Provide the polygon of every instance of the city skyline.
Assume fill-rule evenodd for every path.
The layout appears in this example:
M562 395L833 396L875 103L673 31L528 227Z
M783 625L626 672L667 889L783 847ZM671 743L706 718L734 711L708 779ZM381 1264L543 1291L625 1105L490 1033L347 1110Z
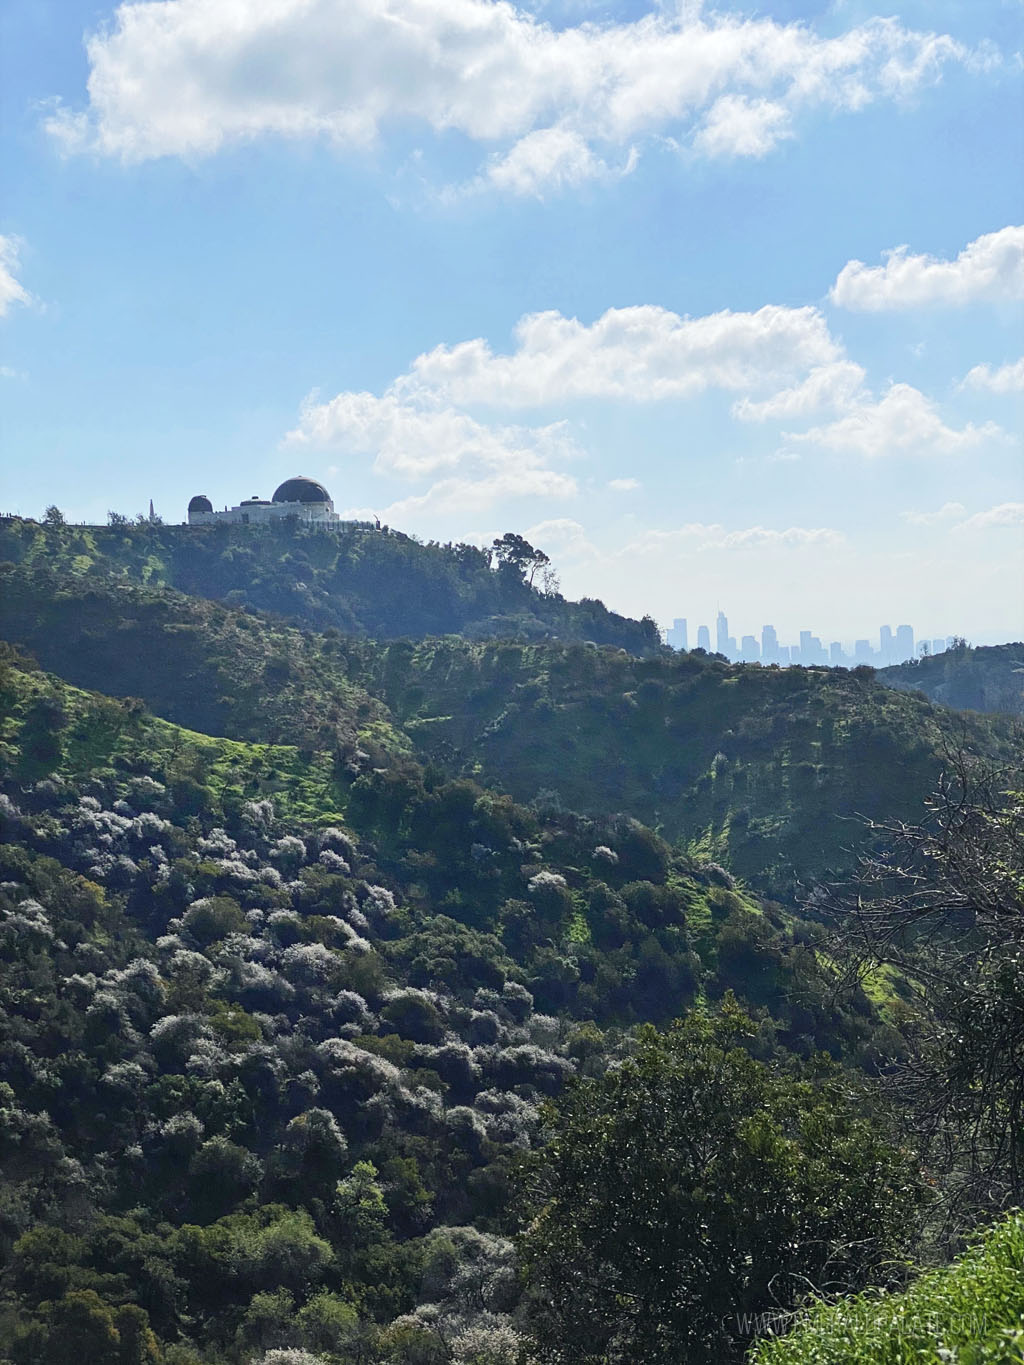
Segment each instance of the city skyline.
M735 662L787 665L846 666L868 665L882 667L898 664L921 656L945 652L959 637L955 635L917 639L913 625L908 623L882 624L877 629L877 647L871 637L831 641L806 629L800 629L798 642L788 643L781 641L773 623L764 623L758 634L731 635L727 614L719 608L713 627L702 623L696 628L694 648L720 654ZM676 617L665 633L666 644L680 652L691 650L688 618Z

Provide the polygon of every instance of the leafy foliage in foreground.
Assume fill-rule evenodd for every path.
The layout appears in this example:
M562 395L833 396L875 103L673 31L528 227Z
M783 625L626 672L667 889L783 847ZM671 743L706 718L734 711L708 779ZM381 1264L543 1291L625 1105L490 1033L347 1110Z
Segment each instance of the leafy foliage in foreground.
M739 1045L752 1025L728 1001L718 1021L695 1014L665 1035L642 1031L636 1056L598 1080L583 1081L571 1088L552 1124L551 1140L536 1161L538 1187L532 1219L520 1245L534 1297L531 1327L538 1359L556 1365L601 1365L610 1360L644 1361L644 1365L685 1365L739 1359L752 1315L792 1308L812 1285L854 1289L907 1249L924 1188L912 1156L885 1138L882 1123L839 1073L818 1067L787 1074L758 1065Z
M823 1302L809 1310L786 1336L762 1342L751 1356L751 1365L1021 1365L1024 1360L1024 1215L1017 1211L992 1228L951 1266L926 1271L903 1293L869 1292L833 1303Z

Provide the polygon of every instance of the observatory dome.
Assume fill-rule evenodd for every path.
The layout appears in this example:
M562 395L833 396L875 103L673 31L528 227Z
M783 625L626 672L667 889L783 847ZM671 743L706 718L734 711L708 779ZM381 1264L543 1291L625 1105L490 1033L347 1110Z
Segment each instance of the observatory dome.
M324 503L333 506L329 493L320 483L301 475L285 480L274 492L272 502L277 503L293 502L310 503Z
M201 513L213 513L213 506L209 499L204 495L197 495L192 497L188 505L188 514Z

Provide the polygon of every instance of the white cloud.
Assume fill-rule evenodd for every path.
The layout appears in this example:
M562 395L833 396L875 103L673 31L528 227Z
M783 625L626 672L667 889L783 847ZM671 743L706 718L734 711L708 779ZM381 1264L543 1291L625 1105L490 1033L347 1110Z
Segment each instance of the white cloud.
M695 136L694 145L709 157L747 156L760 158L771 152L780 140L793 136L790 111L780 103L765 99L752 99L739 95L731 94L720 97L710 109L704 123Z
M963 386L989 391L1000 394L1024 391L1024 357L994 369L987 364L977 365L970 370L963 381Z
M477 515L514 499L533 498L548 500L572 499L578 492L576 481L567 475L551 470L528 467L523 469L514 468L480 476L460 476L440 480L421 494L415 494L393 502L379 514L386 523L405 523L445 517Z
M641 486L640 481L634 478L627 477L609 480L607 486L611 491L618 492L629 492L638 490Z
M565 458L579 453L563 422L536 427L484 425L465 413L449 408L419 406L404 401L392 391L380 397L367 392L344 392L326 403L308 402L302 412L299 426L286 436L288 443L340 449L350 454L374 454L376 470L414 478L423 477L473 464L484 468L535 467L552 458Z
M580 134L565 127L552 127L537 130L520 139L506 155L493 158L486 171L486 183L502 190L525 196L541 196L546 191L574 188L590 180L604 179L626 174L634 168L636 158L632 153L622 168L616 171L594 153Z
M584 528L579 522L569 518L556 518L543 521L532 526L525 532L526 539L532 544L550 554L564 558L577 557L595 553L595 548L588 538Z
M711 387L737 391L772 389L780 384L803 381L809 369L841 360L841 352L820 312L814 307L791 308L771 305L749 313L722 312L697 318L684 317L656 305L610 309L590 326L555 311L526 315L515 328L516 349L508 355L495 354L482 337L420 355L395 387L401 394L429 393L460 405L479 403L514 408L582 398L618 397L638 401L691 397Z
M329 138L343 146L366 146L392 123L420 123L439 133L454 131L498 151L488 176L512 192L536 194L542 181L569 186L607 169L601 149L626 149L639 139L667 136L710 156L764 155L805 111L855 110L878 99L895 99L939 77L946 62L969 61L971 54L949 36L908 30L894 19L873 19L833 37L821 37L808 26L665 4L630 22L585 22L556 28L501 0L187 0L120 4L110 27L88 38L88 109L56 111L47 125L71 149L89 148L127 160L210 155L226 145L269 135Z
M336 450L350 456L372 456L376 472L419 484L436 478L426 489L391 503L380 515L386 520L406 522L456 515L475 515L514 498L560 500L574 497L579 490L575 478L551 468L551 463L580 454L563 422L535 427L485 424L454 408L404 402L392 390L380 397L367 392L344 392L327 402L307 401L297 427L286 435L285 443Z
M741 420L750 421L782 420L795 418L825 408L847 408L861 394L865 373L861 366L845 360L837 360L814 368L802 382L760 401L743 398L734 405L733 415Z
M959 430L946 425L939 415L933 402L911 385L894 383L880 400L865 399L836 421L813 428L803 433L785 433L790 440L806 442L841 453L846 452L870 458L907 454L952 454L971 448L988 439L1003 434L992 422L979 427L969 423Z
M701 552L712 550L755 550L774 548L791 550L840 546L845 540L843 533L835 529L794 527L778 530L757 526L731 531L719 524L690 523L674 530L654 530L646 532L623 548L622 554L660 554L669 550Z
M381 394L346 391L327 401L311 398L285 441L371 457L378 473L414 480L442 477L435 490L416 494L415 511L467 499L467 480L481 480L483 506L489 506L500 490L552 497L570 496L577 487L565 474L540 479L554 464L582 454L564 421L538 425L488 423L469 408L526 409L574 400L613 398L646 401L690 397L712 387L735 391L803 384L807 373L823 367L831 377L819 387L845 391L861 378L859 368L847 366L818 309L767 306L754 313L722 313L693 319L655 306L611 309L590 326L556 312L528 315L516 326L514 350L496 355L483 337L424 353ZM628 492L640 485L632 478L610 481L612 491ZM503 483L500 478L512 469L520 480L532 470L532 482ZM842 383L835 376L856 371Z
M962 517L966 511L966 507L958 502L947 502L938 510L931 512L905 511L900 514L902 519L913 525L933 525L954 520L958 517Z
M952 262L925 255L911 255L905 245L886 253L886 265L870 267L857 260L849 261L840 272L830 294L832 302L847 308L870 311L916 307L931 304L963 305L974 302L1024 298L1024 226L1010 226L976 238Z
M980 531L1002 528L1024 528L1024 502L1008 502L993 507L987 511L975 514L956 526L955 531Z
M28 304L32 298L15 277L14 273L17 268L19 259L19 242L10 236L0 236L0 317L5 316L13 304Z

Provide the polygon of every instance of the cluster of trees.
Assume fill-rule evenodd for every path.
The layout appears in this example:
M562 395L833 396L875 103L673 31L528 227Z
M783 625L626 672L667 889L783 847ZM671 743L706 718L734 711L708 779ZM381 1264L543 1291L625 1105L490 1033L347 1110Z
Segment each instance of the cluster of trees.
M906 1054L870 1088L817 1059L809 1066L767 1070L739 1046L752 1024L727 1001L717 1020L695 1014L665 1035L641 1030L637 1055L599 1079L579 1081L562 1103L547 1146L533 1159L535 1216L521 1242L542 1339L539 1360L580 1365L625 1358L656 1362L738 1359L746 1335L768 1335L796 1321L792 1335L752 1353L758 1365L792 1362L905 1365L928 1358L1014 1365L1024 1359L1024 1225L1018 1212L993 1229L956 1267L931 1270L895 1296L876 1291L906 1274L903 1262L926 1226L948 1249L964 1231L1024 1197L1024 799L1017 771L991 770L958 753L919 821L876 829L884 844L846 885L822 888L815 903L835 924L830 952L853 980L894 972L917 999ZM849 1294L869 1282L873 1292L798 1314L809 1298Z

